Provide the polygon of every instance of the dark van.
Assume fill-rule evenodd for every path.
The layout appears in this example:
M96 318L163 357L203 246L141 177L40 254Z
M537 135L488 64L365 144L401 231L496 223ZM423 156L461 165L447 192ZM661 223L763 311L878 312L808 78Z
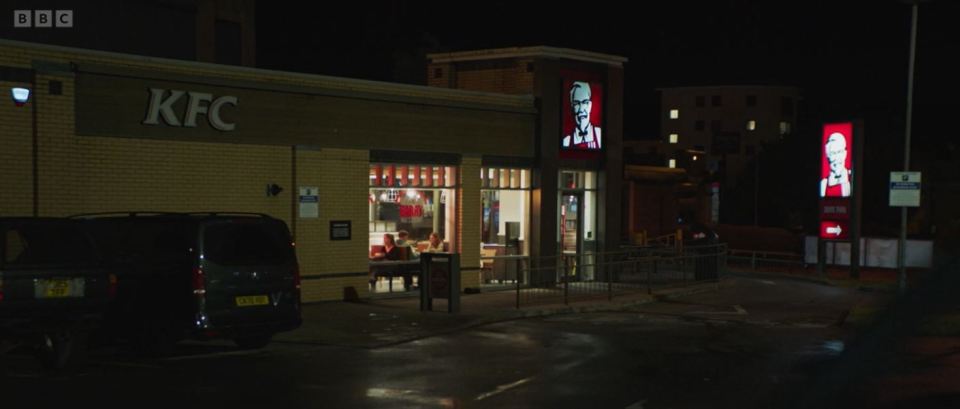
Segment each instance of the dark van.
M290 232L283 221L263 214L241 213L127 213L123 214L98 214L73 216L83 219L117 274L118 286L115 302L108 311L106 326L110 334L132 339L149 353L166 353L178 341L185 339L205 340L226 338L245 348L260 348L268 344L274 334L298 328L301 324L299 268Z
M116 279L105 269L92 241L77 221L60 218L38 217L0 217L0 353L22 346L32 346L45 367L53 369L62 368L75 358L83 355L88 334L100 324L105 310L115 290Z

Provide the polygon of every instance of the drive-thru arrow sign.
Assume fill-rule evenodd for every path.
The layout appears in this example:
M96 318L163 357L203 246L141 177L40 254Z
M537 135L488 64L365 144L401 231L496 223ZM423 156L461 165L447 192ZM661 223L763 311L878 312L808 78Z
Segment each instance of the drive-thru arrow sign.
M851 230L846 221L838 220L825 220L820 223L819 237L826 240L847 240Z
M831 227L827 227L826 229L826 233L829 234L835 234L836 236L840 236L842 229L838 224L837 226Z

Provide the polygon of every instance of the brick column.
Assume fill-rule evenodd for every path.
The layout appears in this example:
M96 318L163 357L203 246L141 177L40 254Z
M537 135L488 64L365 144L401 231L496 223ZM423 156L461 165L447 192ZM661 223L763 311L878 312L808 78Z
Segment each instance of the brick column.
M295 215L297 250L303 281L303 302L343 300L345 287L353 287L360 296L366 296L368 276L364 274L368 269L368 235L369 153L365 150L333 149L312 150L297 148L296 186L291 186L293 196L298 195L299 186L319 187L319 218L303 219ZM329 237L329 224L331 220L351 220L351 240L331 241Z
M458 240L461 246L456 250L460 253L461 275L461 290L469 287L478 288L480 284L479 273L480 268L481 210L481 185L480 176L481 160L479 156L468 156L464 155L459 169L460 187L458 194Z

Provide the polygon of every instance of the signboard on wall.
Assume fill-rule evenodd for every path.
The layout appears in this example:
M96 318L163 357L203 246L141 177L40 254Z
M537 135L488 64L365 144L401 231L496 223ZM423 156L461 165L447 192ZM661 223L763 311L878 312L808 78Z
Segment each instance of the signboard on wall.
M561 149L572 150L599 151L603 147L604 93L603 83L596 81L591 81L581 76L573 75L563 80L563 89L561 93L562 103L562 122Z
M319 202L318 193L318 188L307 186L308 187L301 186L299 189L298 204L299 202L299 218L319 218L319 213L318 206Z
M535 157L536 109L525 97L504 96L489 104L472 99L449 98L442 92L426 92L416 97L402 96L390 85L371 87L344 87L340 82L319 78L294 86L280 80L240 80L226 74L197 76L170 73L161 65L154 69L139 69L125 66L99 65L79 62L76 78L75 129L77 135L222 143L289 146L304 145L367 150L373 147L386 151L429 151L456 154L479 152L492 155ZM456 130L458 138L450 138L450 130ZM378 120L366 120L375 112Z
M351 221L346 220L344 221L330 221L329 229L330 231L330 240L351 240Z

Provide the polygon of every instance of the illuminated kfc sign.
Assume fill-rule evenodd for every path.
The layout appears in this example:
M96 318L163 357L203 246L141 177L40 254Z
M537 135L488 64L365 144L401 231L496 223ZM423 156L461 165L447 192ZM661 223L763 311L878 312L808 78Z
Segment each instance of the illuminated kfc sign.
M563 105L562 149L579 150L600 150L604 145L602 130L604 108L603 88L600 82L590 81L579 79L564 79Z
M861 127L860 122L841 122L823 124L820 153L821 161L819 186L820 208L820 228L819 235L821 239L846 241L855 235L854 228L860 224L853 218L858 210L855 171L860 166L856 143L860 143Z
M853 124L849 122L841 123L826 124L823 126L821 158L821 176L819 190L819 197L824 198L842 197L846 198L850 197L853 191L851 178L852 174L853 140Z

